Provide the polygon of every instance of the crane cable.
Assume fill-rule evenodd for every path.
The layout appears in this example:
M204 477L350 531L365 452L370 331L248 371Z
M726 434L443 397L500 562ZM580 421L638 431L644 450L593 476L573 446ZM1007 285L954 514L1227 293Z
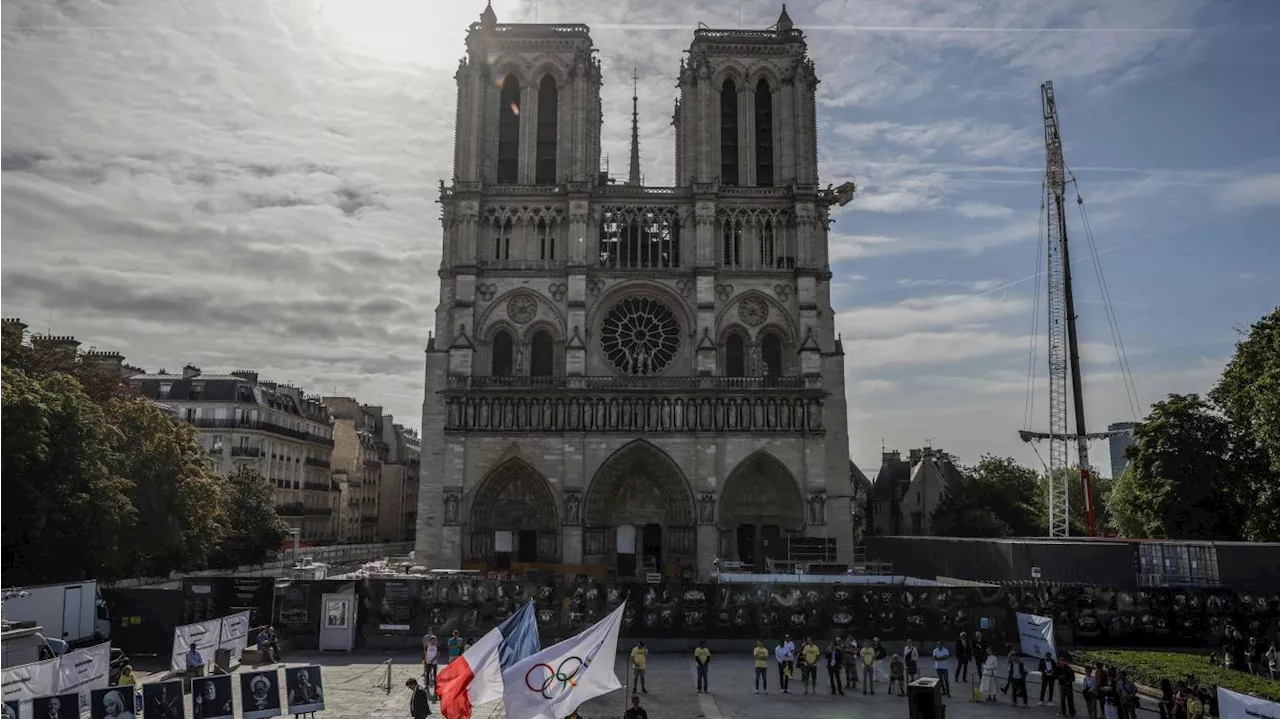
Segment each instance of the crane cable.
M1132 416L1136 423L1142 414L1141 405L1109 289L1085 205L1075 177L1067 167L1067 174L1076 192L1076 203L1081 217L1091 259L1101 296L1103 305L1127 398Z
M1038 228L1036 244L1037 248L1037 256L1035 268L1035 288L1033 294L1032 323L1029 338L1026 397L1024 405L1024 417L1023 430L1030 430L1034 412L1036 387L1036 364L1039 334L1039 319L1041 288L1044 274L1043 265L1046 240L1045 221L1045 198L1048 187L1042 182Z

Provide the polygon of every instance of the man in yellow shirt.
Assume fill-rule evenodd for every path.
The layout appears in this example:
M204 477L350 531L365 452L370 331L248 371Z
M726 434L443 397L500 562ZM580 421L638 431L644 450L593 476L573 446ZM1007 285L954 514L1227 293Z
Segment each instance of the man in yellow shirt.
M767 665L769 654L763 639L758 639L756 647L753 649L753 653L755 672L755 693L759 694L763 690L767 695Z
M637 685L640 691L647 694L647 688L645 684L645 675L647 663L647 657L648 651L643 641L637 643L636 647L631 652L631 657L633 674L632 693L636 692Z
M810 694L810 687L816 695L816 685L818 661L822 653L818 646L807 636L801 650L802 662L802 679L805 689L805 694Z
M863 694L874 694L875 662L875 651L872 646L871 642L863 642L859 654L861 662L863 675Z
M704 639L694 651L694 657L696 666L697 680L697 691L700 693L705 693L709 691L708 686L708 668L711 655Z

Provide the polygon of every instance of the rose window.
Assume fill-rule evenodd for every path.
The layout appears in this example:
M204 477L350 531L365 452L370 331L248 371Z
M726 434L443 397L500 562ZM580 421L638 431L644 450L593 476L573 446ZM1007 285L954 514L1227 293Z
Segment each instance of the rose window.
M603 351L611 364L621 372L632 375L648 375L662 371L672 362L680 344L679 326L674 315L665 305L651 298L633 297L622 300L609 310L603 321L601 337Z

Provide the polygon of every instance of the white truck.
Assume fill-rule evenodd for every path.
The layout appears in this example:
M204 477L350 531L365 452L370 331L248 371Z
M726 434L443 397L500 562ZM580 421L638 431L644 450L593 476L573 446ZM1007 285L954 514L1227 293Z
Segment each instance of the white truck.
M60 640L72 646L103 641L109 638L111 624L106 605L102 599L96 581L83 581L62 584L4 588L3 617L9 622L35 622L42 628L41 633L50 640Z

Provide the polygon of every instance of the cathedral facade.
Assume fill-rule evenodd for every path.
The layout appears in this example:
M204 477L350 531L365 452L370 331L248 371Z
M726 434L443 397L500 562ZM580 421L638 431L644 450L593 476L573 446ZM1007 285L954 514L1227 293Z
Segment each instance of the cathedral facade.
M715 558L762 570L797 546L822 546L833 562L852 562L853 544L843 350L834 333L827 246L828 210L837 194L818 187L815 90L818 81L802 34L784 13L775 27L759 31L699 29L680 68L675 109L675 183L671 188L641 185L634 114L629 180L615 183L601 173L601 69L586 25L499 24L490 7L469 30L459 71L453 179L440 187L444 241L435 329L427 350L416 561L429 567L499 568L513 564L573 571L586 567L638 578L657 572L710 575Z

